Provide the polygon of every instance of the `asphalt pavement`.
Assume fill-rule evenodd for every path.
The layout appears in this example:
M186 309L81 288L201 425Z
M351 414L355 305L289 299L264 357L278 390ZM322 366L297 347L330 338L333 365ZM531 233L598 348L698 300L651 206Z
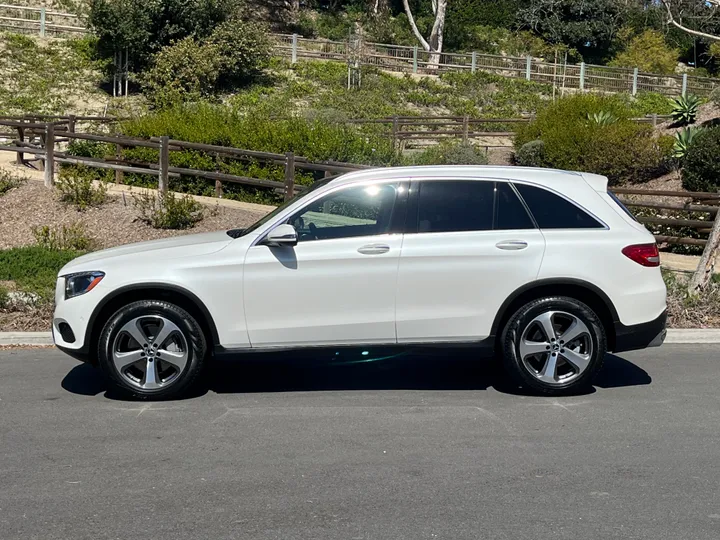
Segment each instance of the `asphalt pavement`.
M0 350L0 539L343 539L551 539L714 539L720 538L720 350L717 345L667 345L663 348L608 357L594 389L585 395L552 399L525 394L508 384L496 365L464 355L386 355L384 351L356 351L320 358L278 358L216 366L196 394L182 401L150 403L124 401L108 390L100 373L53 350Z

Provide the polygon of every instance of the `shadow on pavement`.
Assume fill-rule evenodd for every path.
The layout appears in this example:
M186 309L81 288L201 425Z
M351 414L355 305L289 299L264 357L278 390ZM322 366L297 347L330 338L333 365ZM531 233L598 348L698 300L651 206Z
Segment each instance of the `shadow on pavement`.
M312 355L250 355L247 361L214 361L202 381L186 399L198 397L209 391L219 393L288 392L345 390L484 390L491 387L500 392L518 395L533 395L528 391L513 384L505 374L498 360L479 359L468 351L450 353L446 350L434 352L407 350L400 352L396 349L391 351L358 349L319 353ZM650 384L652 379L644 370L622 358L609 354L592 387L583 394L595 393L595 388L614 388ZM103 393L108 399L127 399L110 388L101 371L85 363L72 369L62 381L62 387L69 392L82 395L97 395Z

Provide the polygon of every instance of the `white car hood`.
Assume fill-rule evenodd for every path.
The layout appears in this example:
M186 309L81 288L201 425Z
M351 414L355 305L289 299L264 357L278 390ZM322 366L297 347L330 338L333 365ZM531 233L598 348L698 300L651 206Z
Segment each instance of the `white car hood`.
M158 240L129 244L86 254L73 260L60 270L59 276L75 272L96 270L103 271L106 264L118 265L122 263L124 259L136 261L145 252L153 251L152 260L147 260L151 264L161 264L170 259L188 256L197 257L217 252L227 246L233 239L224 231L180 236Z

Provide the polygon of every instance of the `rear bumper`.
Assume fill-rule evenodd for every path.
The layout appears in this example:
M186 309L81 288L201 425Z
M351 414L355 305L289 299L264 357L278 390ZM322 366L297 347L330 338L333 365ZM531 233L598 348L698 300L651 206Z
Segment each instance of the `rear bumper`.
M663 311L661 315L654 320L649 322L636 325L626 326L619 322L615 322L615 345L612 352L622 352L660 346L664 342L666 334L667 312Z

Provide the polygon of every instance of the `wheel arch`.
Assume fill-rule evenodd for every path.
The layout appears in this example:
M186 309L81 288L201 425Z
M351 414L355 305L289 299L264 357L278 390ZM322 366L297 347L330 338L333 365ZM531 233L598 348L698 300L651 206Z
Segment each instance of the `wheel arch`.
M210 349L219 344L219 339L216 325L209 311L203 302L193 293L182 287L164 283L141 283L122 287L107 295L96 307L90 317L87 328L84 348L88 350L92 363L97 362L92 353L97 349L98 340L101 331L108 319L122 307L134 301L143 300L163 300L171 302L189 313L196 319L207 339Z
M583 280L563 278L556 279L544 279L529 283L521 287L512 293L500 307L493 323L492 334L499 341L502 330L513 314L523 305L533 300L547 296L562 296L574 298L588 305L599 317L605 330L608 346L608 350L612 351L615 347L615 324L619 319L616 309L609 297L598 287Z

